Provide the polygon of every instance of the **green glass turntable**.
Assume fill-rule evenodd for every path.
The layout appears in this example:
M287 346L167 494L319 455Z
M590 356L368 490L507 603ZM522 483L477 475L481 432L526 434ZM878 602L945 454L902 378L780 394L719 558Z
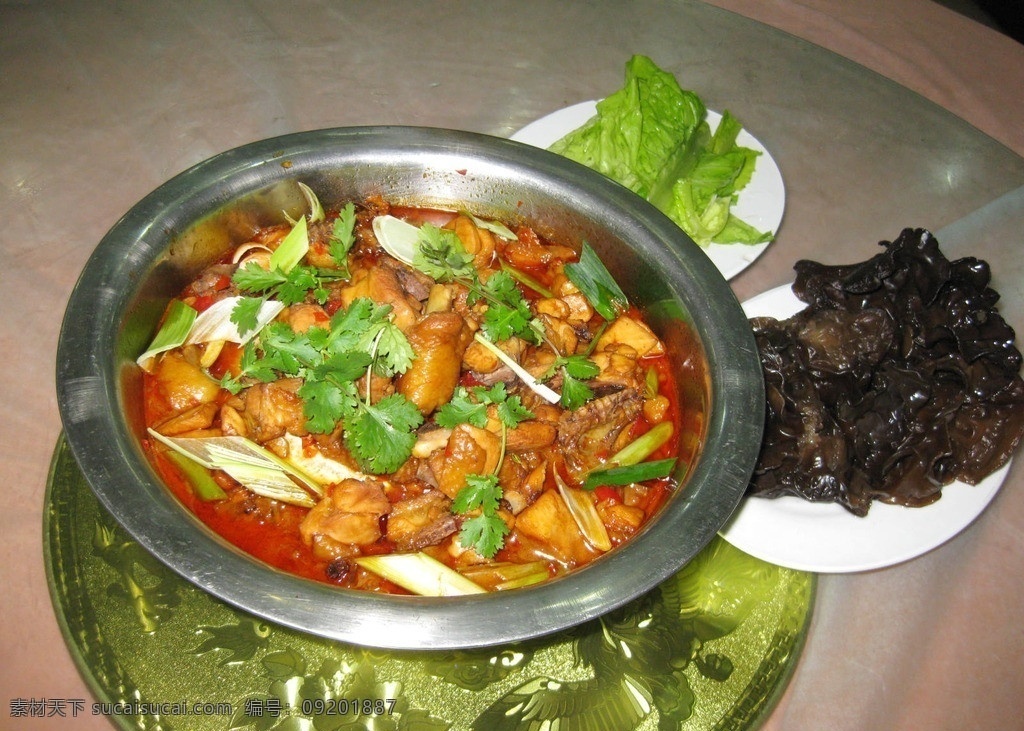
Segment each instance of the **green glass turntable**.
M646 595L604 617L550 637L506 647L454 652L393 652L343 644L265 622L225 604L177 576L133 541L98 503L61 438L54 453L46 499L44 538L52 600L69 649L94 694L98 709L123 729L251 729L255 731L568 731L755 729L773 708L795 668L810 624L816 584L814 575L774 566L746 555L718 537L679 573Z

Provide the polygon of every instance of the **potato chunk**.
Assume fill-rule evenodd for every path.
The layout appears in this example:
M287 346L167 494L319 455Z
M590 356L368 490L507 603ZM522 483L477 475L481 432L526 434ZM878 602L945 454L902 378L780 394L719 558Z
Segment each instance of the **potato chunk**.
M539 542L555 553L554 558L569 566L585 562L594 556L594 552L587 545L576 523L564 502L555 490L547 490L516 517L515 529L522 534Z
M658 338L645 323L628 316L624 315L616 319L603 333L596 346L596 351L602 351L617 345L625 344L634 349L639 357L651 355L660 355L664 353L664 346Z
M178 414L201 404L210 403L216 400L220 392L219 384L205 373L199 365L189 360L179 351L171 351L160 358L154 374L170 406Z

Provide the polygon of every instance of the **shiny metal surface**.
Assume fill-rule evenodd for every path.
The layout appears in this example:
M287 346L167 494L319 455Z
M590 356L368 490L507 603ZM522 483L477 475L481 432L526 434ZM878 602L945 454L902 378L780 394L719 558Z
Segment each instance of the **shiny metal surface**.
M666 579L710 541L738 503L756 459L762 429L763 389L760 366L750 329L732 291L701 251L673 223L637 197L599 175L549 153L491 136L426 128L358 127L300 133L249 144L214 157L171 179L137 204L109 231L90 258L69 300L57 351L58 400L68 442L94 492L138 541L187 579L236 606L279 623L340 640L387 648L453 648L493 645L545 634L588 620L622 604ZM302 210L296 179L310 184L327 204L377 193L394 202L461 208L511 221L527 220L542 233L579 245L584 239L594 246L635 303L648 310L671 348L687 325L700 334L707 365L689 366L680 388L682 397L708 400L704 449L659 517L631 542L567 577L532 588L467 598L386 597L335 588L280 573L227 545L185 511L154 474L138 445L141 423L135 358L149 340L166 302L192 275L226 249L234 232Z

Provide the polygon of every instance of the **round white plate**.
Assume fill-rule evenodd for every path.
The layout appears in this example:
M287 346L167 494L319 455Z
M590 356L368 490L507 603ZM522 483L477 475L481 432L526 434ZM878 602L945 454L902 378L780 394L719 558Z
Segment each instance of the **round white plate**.
M740 193L732 211L736 216L759 230L777 233L782 220L785 204L785 190L780 170L766 148L746 130L742 130L737 137L737 144L760 152L751 180ZM587 101L557 111L527 125L512 135L511 139L545 149L569 132L579 127L595 115L597 101ZM769 243L754 245L734 244L730 245L712 244L703 249L727 279L732 278L748 266L762 254ZM713 132L721 121L721 114L708 110L707 120Z
M745 497L731 520L720 532L723 538L741 550L765 561L793 569L824 573L850 573L890 566L919 556L939 546L965 529L988 505L1000 488L1009 469L1009 463L976 485L954 482L944 487L939 501L925 507L911 508L874 502L866 517L857 517L838 504L814 503L795 496L772 498ZM748 317L765 316L787 318L805 306L792 292L788 284L749 299L743 306Z

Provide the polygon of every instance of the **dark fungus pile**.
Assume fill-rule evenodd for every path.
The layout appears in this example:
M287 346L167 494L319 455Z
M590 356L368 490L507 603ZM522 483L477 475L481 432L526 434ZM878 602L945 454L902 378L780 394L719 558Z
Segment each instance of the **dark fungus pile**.
M1000 295L990 287L989 264L973 257L949 262L931 233L921 229L905 229L894 242L881 242L884 251L862 263L832 267L808 260L797 262L793 293L808 306L789 319L757 318L752 321L762 361L767 391L766 432L749 493L767 498L793 494L818 502L837 502L858 516L866 515L873 500L916 508L939 500L943 486L955 480L975 484L1007 462L1024 433L1024 382L1020 377L1021 355L1014 343L1014 331L994 309Z

